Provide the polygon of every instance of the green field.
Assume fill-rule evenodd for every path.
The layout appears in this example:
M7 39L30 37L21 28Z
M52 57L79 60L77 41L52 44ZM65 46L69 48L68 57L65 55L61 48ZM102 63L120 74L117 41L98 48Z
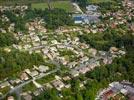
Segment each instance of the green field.
M66 10L67 12L71 12L74 11L74 8L70 1L54 1L56 2L51 2L51 4L50 4L52 8L58 8ZM47 3L32 3L32 7L33 9L37 8L35 9L40 9L44 10L45 8L49 8L48 7Z
M30 84L25 85L22 89L23 92L31 91L35 91L37 89L35 85L34 86L33 82L28 83Z
M95 3L98 4L96 3L108 2L113 2L113 0L88 0L89 3Z
M34 3L38 3L47 2L47 0L0 0L0 5L13 5L17 4L20 5ZM57 1L59 0L55 0L53 1Z
M46 76L40 79L36 80L36 82L40 84L44 84L50 82L55 79L55 75L53 74Z

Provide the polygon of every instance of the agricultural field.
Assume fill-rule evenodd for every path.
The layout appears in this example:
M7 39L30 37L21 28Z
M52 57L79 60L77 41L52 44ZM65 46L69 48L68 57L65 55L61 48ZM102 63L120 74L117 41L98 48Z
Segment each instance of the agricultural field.
M16 4L21 5L25 4L38 3L47 3L47 0L0 0L0 5L15 5ZM52 0L55 1L62 1L60 0ZM61 0L64 1L71 1L69 0Z
M53 8L58 8L66 10L67 12L74 11L74 8L70 1L53 1L55 2L51 2L50 6ZM31 5L33 9L40 9L44 10L44 9L48 8L48 7L47 3L32 3L32 5Z
M0 0L0 5L13 5L17 4L21 5L26 4L35 3L42 2L46 2L43 0Z

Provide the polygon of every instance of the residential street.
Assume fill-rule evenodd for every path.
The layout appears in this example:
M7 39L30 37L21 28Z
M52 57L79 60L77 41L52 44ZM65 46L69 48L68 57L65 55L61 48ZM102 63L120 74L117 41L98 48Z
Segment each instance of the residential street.
M57 68L47 73L43 73L37 76L33 77L34 78L27 81L25 81L17 86L16 86L12 89L6 94L1 98L0 99L1 100L7 96L7 95L15 92L16 94L16 91L21 90L19 89L23 89L21 88L28 84L34 80L36 80L51 74L57 72L60 68L60 66L57 62L53 61L51 62L57 66Z

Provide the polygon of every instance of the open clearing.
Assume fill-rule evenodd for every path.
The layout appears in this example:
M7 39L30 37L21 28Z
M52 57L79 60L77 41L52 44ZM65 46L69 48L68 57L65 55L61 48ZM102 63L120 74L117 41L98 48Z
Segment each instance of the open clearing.
M50 4L52 8L58 8L66 10L67 12L71 12L74 11L74 8L71 2L69 1L53 1L55 2L51 2L51 4ZM37 8L35 9L40 9L44 10L44 9L48 8L48 7L47 3L32 3L32 7L33 9Z

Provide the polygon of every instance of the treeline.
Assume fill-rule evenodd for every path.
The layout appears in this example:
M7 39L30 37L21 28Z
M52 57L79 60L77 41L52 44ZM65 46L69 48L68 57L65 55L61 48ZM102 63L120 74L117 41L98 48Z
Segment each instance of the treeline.
M9 78L15 76L20 75L18 74L24 70L24 69L31 68L34 66L32 65L37 65L44 64L44 62L43 57L39 54L34 53L30 54L28 53L30 52L21 52L17 50L12 49L12 51L11 52L7 52L1 48L0 49L0 80L2 80L7 77Z
M119 9L123 9L122 4L120 0L111 0L111 2L106 2L98 3L97 5L99 6L99 10L103 13L110 12L108 11L115 12L119 10Z
M88 4L88 0L74 0L74 1L78 2L78 3L80 7L85 8Z
M26 31L26 29L25 25L26 21L22 16L22 15L17 16L14 14L19 14L20 12L21 11L17 11L14 13L10 11L5 11L4 13L10 20L10 22L15 24L15 30L16 32L21 31Z
M107 29L105 32L101 33L95 33L97 34L90 33L86 33L82 35L79 35L80 41L83 42L84 42L99 50L109 50L110 47L115 46L119 48L126 46L134 45L134 40L133 42L134 36L130 33L132 32L128 31L125 33L125 35L123 35L124 33L121 31L117 29Z
M46 27L49 29L56 29L60 26L69 25L73 25L73 20L71 16L68 15L71 15L64 10L60 9L49 9L51 10L47 9L42 13L44 13L44 17L43 15L44 20L46 23Z
M65 10L61 9L52 9L38 10L36 9L32 10L32 8L29 8L28 10L23 13L25 13L23 17L21 13L20 15L20 11L17 11L17 10L13 12L9 11L5 11L4 14L9 18L11 23L15 23L15 30L16 32L21 31L27 32L25 31L27 31L27 27L26 29L25 25L28 21L32 21L33 20L37 17L39 17L43 19L44 19L45 23L44 26L49 29L56 29L60 26L69 25L73 25L73 20L69 13L68 14ZM19 14L19 16L14 15L16 14Z

